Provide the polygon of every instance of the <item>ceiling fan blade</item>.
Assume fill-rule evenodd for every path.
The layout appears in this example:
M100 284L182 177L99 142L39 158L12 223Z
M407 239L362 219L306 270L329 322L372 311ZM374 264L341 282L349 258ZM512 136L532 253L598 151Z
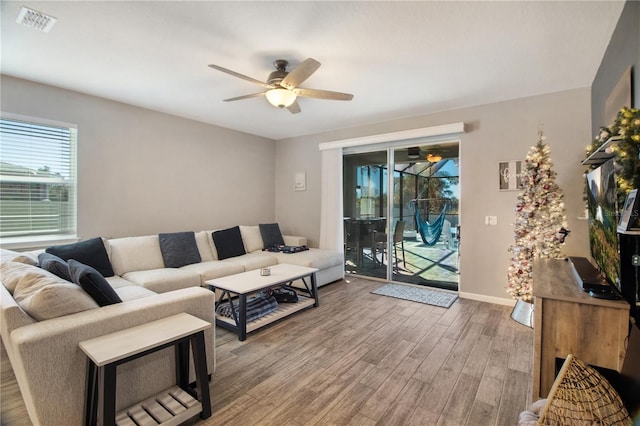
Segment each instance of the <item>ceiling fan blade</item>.
M303 97L320 99L335 100L342 100L347 101L352 100L353 96L352 94L337 92L323 90L300 88L296 88L291 90L299 96Z
M288 107L287 108L291 114L296 114L302 111L301 110L298 101L296 100Z
M247 76L225 68L223 67L212 64L209 65L209 67L223 72L244 80L261 86L270 89L275 87L272 85Z
M224 102L234 101L252 98L255 97L264 96L266 92L265 90L265 92L261 92L247 95L240 96L232 98L225 99Z
M297 87L303 82L307 79L319 68L321 64L317 61L311 58L308 58L297 66L292 70L288 74L280 83L280 85L288 89L292 89Z

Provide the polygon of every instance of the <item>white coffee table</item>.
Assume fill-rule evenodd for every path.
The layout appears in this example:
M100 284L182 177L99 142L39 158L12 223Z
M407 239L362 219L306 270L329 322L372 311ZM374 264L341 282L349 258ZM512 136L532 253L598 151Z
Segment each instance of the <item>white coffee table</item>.
M237 333L241 341L245 341L247 333L306 308L319 305L316 277L317 268L313 268L288 264L279 264L270 267L270 275L266 276L261 275L260 269L209 280L205 282L212 290L218 289L222 290L222 294L215 307L222 303L232 304L232 294L238 296L238 313L232 308L233 318L216 315L216 324ZM298 295L299 300L295 303L280 303L277 310L263 317L247 323L246 312L247 296L261 290L283 286L299 279L304 283L306 289L298 289L306 292L308 296ZM310 286L307 282L308 277L310 281Z

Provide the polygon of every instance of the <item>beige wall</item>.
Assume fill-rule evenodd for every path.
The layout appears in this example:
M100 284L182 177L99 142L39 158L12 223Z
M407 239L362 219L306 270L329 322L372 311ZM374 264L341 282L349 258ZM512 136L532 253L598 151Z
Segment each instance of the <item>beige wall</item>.
M588 256L587 222L577 218L584 215L583 190L583 167L579 164L590 141L590 89L580 89L423 116L287 140L278 141L276 151L276 219L295 228L296 232L309 237L311 244L317 244L319 238L320 218L320 156L317 145L323 142L464 121L468 130L461 138L461 270L460 291L472 297L490 300L510 298L506 292L506 272L509 262L508 246L514 242L513 230L514 212L518 192L499 192L498 187L498 161L524 159L530 147L536 143L539 123L543 125L544 132L551 147L554 167L558 175L557 182L564 192L569 228L572 232L563 250L568 255ZM293 178L295 171L307 171L307 192L293 192ZM497 226L483 225L486 214L499 217Z
M164 232L221 228L238 224L255 224L274 221L275 141L95 97L2 75L0 109L5 112L77 124L78 131L78 235L84 239L96 236L112 237L142 235Z
M531 145L535 144L539 123L543 124L558 176L557 181L564 192L571 235L565 246L565 254L588 256L586 221L577 219L583 212L583 168L579 164L584 156L584 148L590 141L590 90L586 88L360 127L275 142L270 140L86 95L3 76L1 106L2 111L78 124L79 133L78 163L79 167L79 235L84 239L98 235L112 237L261 223L277 220L285 233L308 236L311 246L318 246L320 215L320 155L317 144L323 142L464 121L468 129L461 139L461 292L472 297L507 301L505 277L509 259L508 247L513 241L513 223L517 192L500 192L497 188L498 161L523 159ZM293 191L295 172L307 172L307 191ZM484 226L485 215L498 216L498 226Z

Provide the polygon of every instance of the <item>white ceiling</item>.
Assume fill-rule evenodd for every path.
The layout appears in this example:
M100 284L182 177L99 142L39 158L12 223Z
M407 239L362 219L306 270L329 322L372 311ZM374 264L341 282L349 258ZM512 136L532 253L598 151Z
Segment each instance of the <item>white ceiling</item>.
M279 139L557 91L590 87L623 7L624 1L497 2L482 1L298 2L145 1L109 2L81 1L59 2L1 1L1 69L4 74L53 85L275 139ZM321 68L300 86L352 93L355 98L349 102L300 98L301 113L294 115L269 105L264 97L224 103L222 99L258 92L260 87L207 67L211 62L263 81L273 69L273 59L287 59L292 67L310 56L322 63ZM59 19L48 34L15 23L22 4Z

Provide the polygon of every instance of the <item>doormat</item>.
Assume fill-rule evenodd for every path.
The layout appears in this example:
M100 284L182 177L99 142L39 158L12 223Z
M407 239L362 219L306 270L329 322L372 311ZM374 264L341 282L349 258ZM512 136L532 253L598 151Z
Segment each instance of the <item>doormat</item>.
M448 308L457 300L458 295L436 290L411 286L390 283L385 285L374 291L372 293L421 303L433 305L440 307Z

